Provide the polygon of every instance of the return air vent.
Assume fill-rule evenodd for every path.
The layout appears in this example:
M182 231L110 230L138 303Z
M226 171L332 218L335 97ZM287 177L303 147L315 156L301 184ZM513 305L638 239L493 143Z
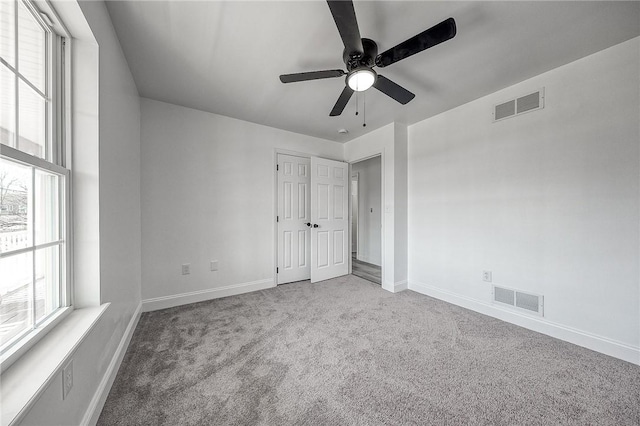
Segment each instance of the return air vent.
M512 100L496 106L495 108L494 121L500 120L515 115L515 104L516 104L515 100Z
M527 293L512 289L497 286L493 286L493 296L492 301L495 303L511 306L519 310L523 310L532 313L543 316L543 296L534 294Z
M494 122L535 110L542 109L544 106L544 88L541 88L540 90L515 99L510 100L494 106L493 117L494 115Z

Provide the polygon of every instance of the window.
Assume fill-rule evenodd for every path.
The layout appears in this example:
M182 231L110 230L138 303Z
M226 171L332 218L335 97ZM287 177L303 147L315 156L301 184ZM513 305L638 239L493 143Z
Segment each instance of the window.
M70 292L68 275L69 239L67 226L69 171L65 166L64 138L62 137L64 38L53 31L49 17L40 13L31 2L19 0L1 0L0 5L0 352L3 368L9 356L16 353L51 323L70 303Z

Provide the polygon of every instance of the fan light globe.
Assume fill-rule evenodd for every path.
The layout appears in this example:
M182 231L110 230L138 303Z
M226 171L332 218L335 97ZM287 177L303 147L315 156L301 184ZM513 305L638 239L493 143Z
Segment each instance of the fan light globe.
M347 81L348 85L352 90L357 91L364 91L370 88L374 84L376 77L375 72L370 69L361 69L353 72L348 76Z

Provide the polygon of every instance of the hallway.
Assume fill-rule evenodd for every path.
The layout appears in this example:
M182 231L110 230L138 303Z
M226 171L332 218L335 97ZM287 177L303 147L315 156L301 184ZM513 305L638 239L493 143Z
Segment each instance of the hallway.
M354 275L367 280L381 285L381 267L376 265L361 261L356 258L356 254L355 251L352 255L352 275Z

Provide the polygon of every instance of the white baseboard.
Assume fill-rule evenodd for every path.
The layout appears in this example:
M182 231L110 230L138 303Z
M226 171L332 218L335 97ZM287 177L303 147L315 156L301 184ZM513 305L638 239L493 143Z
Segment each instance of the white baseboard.
M397 293L408 289L408 282L405 280L400 281L395 283L391 282L388 282L383 280L381 287L385 290L393 293Z
M393 292L395 293L407 290L408 288L408 282L407 280L404 280L394 283Z
M224 297L236 295L265 289L275 287L273 279L266 279L256 281L203 290L173 295L147 299L142 301L142 308L143 312L148 312L193 303Z
M109 365L96 391L82 420L81 425L88 425L92 426L96 425L123 359L132 337L141 315L142 307L142 303L140 303L134 312L128 325Z
M534 331L590 349L607 355L640 365L640 348L600 336L548 321L540 317L534 317L516 312L488 303L457 294L425 284L416 282L408 282L408 289L484 314Z

